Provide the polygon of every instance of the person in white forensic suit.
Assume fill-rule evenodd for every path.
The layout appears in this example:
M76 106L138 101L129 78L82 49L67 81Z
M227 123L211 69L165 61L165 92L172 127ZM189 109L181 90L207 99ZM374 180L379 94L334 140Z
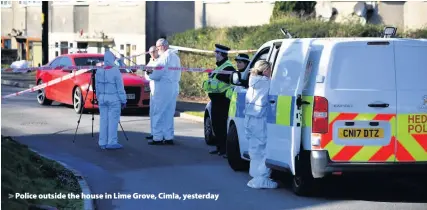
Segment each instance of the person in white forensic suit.
M120 71L117 65L115 65L116 58L110 50L104 53L104 66L113 66L112 68L106 69L97 69L95 76L95 85L100 114L100 122L99 141L98 143L101 149L118 149L122 148L122 145L118 143L118 139L117 135L118 131L118 125L121 113L121 109L125 108L127 103L126 94L124 88L123 79Z
M147 136L146 139L153 139L153 134L152 136L153 128L152 115L152 111L155 109L152 97L155 89L154 82L154 80L149 79L149 75L146 70L145 73L145 79L149 81L150 93L150 109L149 113L150 119L150 124L151 128L150 133L152 135ZM146 65L149 67L155 67L156 60L157 60L159 56L157 51L156 46L151 46L149 49L150 59L149 63Z
M271 170L265 166L266 155L267 133L267 115L269 107L268 95L269 93L271 69L271 64L266 61L262 60L256 62L253 69L251 69L251 74L249 80L249 87L246 94L245 115L244 123L245 127L245 135L249 142L250 169L249 173L252 178L247 184L249 187L258 189L263 188L277 188L278 184L271 179L270 180Z
M154 108L152 112L153 132L152 130L153 139L149 140L148 144L152 145L167 144L174 144L173 140L174 136L174 116L177 98L179 93L179 84L181 77L181 71L168 69L171 67L181 67L180 59L176 53L176 51L169 49L169 45L167 40L162 38L156 42L156 47L159 53L159 57L156 63L156 67L164 67L160 70L149 71L149 78L154 81L155 88L152 99L154 104Z

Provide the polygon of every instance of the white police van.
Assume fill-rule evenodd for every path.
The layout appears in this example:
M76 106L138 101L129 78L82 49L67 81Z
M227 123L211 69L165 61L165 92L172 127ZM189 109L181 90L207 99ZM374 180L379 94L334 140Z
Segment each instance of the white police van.
M418 173L427 171L427 39L377 38L288 38L269 41L261 46L254 56L246 71L241 74L236 72L232 76L233 84L238 85L243 80L248 80L249 70L259 60L269 60L273 65L269 95L271 108L267 118L268 124L267 155L266 166L273 169L293 173L293 190L298 195L308 195L317 180L328 175L359 171L394 171L398 169ZM236 86L230 106L228 124L227 153L229 165L236 171L247 170L249 166L248 141L245 137L244 129L244 114L246 87Z

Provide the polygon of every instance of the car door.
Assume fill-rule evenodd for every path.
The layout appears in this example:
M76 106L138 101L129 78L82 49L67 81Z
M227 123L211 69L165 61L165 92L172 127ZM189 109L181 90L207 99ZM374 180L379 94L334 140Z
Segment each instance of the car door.
M407 40L397 40L394 45L395 49L395 61L397 88L397 125L396 158L395 162L427 162L427 67L427 42L423 41Z
M51 69L50 68L49 72L51 80L47 81L48 82L54 82L58 77L60 69L60 64L62 57L58 57L48 65ZM51 98L49 98L55 101L58 101L60 95L58 92L60 84L61 83L58 83L51 85L45 90L48 91ZM48 95L47 93L47 97L49 97Z
M302 112L302 105L298 99L302 97L304 75L309 53L311 40L305 39L285 39L281 44L275 43L273 52L269 59L274 65L272 74L269 94L269 98L271 107L267 120L268 124L268 137L266 153L267 158L266 163L269 167L273 166L289 170L295 175L295 158L299 152L301 142ZM279 53L274 54L274 50Z
M74 78L69 78L71 79L64 80L57 84L58 102L59 102L67 104L72 104L72 90L74 86ZM63 56L60 61L59 66L64 67L68 67L73 66L72 60L69 57ZM56 71L56 78L61 78L73 72L75 70L62 69Z
M248 151L249 143L246 137L245 132L244 122L245 114L244 116L245 103L245 99L247 91L247 88L243 86L236 86L233 96L231 100L229 112L229 120L233 120L235 122L239 138L240 151L245 157L249 159L249 155ZM271 45L269 46L262 46L258 52L257 52L245 71L245 73L249 72L249 71L254 65L257 61L262 60L267 60L270 52Z

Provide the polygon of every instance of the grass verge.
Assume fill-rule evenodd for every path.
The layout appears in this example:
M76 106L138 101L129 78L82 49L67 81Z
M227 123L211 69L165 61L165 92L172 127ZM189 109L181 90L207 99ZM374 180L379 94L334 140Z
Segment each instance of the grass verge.
M1 148L2 162L2 172L1 176L2 182L2 192L1 205L2 209L32 209L33 206L42 205L46 205L54 207L58 209L83 209L83 200L65 199L23 199L9 198L9 194L21 193L22 194L26 193L39 195L44 194L53 194L57 193L68 194L68 193L81 194L81 190L78 181L71 171L68 170L58 163L40 156L36 153L32 151L26 146L19 143L9 137L2 136Z
M184 111L183 113L190 115L197 116L198 117L202 117L203 119L204 115L204 112L202 111L198 112L194 111Z

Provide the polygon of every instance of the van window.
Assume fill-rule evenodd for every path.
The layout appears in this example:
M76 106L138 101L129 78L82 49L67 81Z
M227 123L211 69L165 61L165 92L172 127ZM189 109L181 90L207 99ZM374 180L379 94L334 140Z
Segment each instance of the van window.
M270 47L269 47L262 49L256 57L252 59L252 61L249 67L249 69L253 68L256 62L260 60L267 60L269 52L270 52Z
M330 85L332 89L368 90L395 90L395 79L394 58L393 45L387 45L347 44L337 45L333 52L332 56L332 64L329 71Z
M396 46L396 57L397 85L398 90L427 90L427 47L423 46Z

